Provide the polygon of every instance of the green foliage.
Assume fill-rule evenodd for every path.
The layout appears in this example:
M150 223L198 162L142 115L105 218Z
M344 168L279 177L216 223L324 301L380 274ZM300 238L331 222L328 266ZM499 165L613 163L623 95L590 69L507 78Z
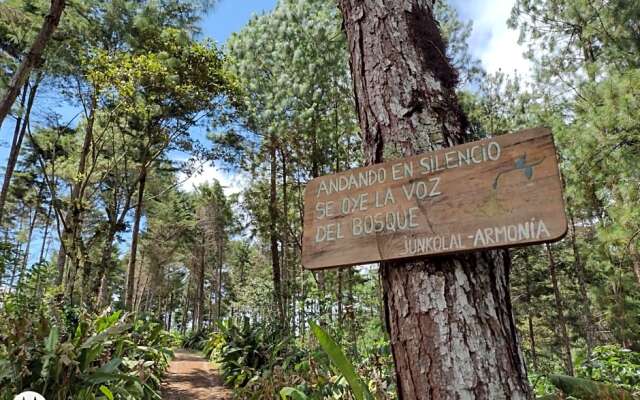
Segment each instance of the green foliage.
M535 391L540 396L555 394L558 388L567 394L580 399L605 398L603 393L623 394L623 398L632 398L627 396L640 394L640 354L631 350L622 348L617 345L605 345L594 347L590 360L586 358L583 351L574 359L576 377L581 379L576 381L575 378L552 374L546 375L539 375L534 372L529 374L529 378ZM586 392L581 392L577 388L583 388Z
M285 387L280 390L280 395L282 399L283 400L290 398L294 400L306 400L309 398L304 393L294 388L289 387Z
M204 329L194 330L187 332L182 341L182 345L185 349L198 350L203 350L209 341L210 333Z
M633 400L634 398L630 393L623 389L620 389L613 386L583 379L560 375L550 375L549 380L565 394L581 400Z
M3 372L0 376L0 386L7 389L0 394L1 399L12 399L13 395L27 389L35 390L50 398L60 399L72 397L76 399L116 398L159 399L160 380L173 354L169 348L171 337L159 324L149 319L136 319L120 311L93 316L73 309L61 310L55 307L47 309L39 308L26 314L26 306L9 304L0 315L0 363ZM100 392L104 397L96 396Z
M373 349L370 354L371 359L362 359L362 366L357 370L349 363L339 347L331 338L317 331L318 341L326 346L329 352L311 349L311 342L307 343L282 336L280 329L273 325L256 323L250 323L248 319L244 319L238 323L226 319L220 326L220 330L212 334L202 352L220 366L226 383L233 388L238 398L249 399L276 398L277 397L297 399L307 398L316 400L337 398L346 399L374 399L373 393L380 399L392 399L394 396L387 382L381 383L380 376L389 377L390 369L381 374L380 367L380 360ZM350 381L358 385L354 391ZM358 375L366 377L363 381ZM333 363L332 358L339 362Z
M576 369L576 375L580 377L602 382L612 383L628 389L640 392L640 353L627 349L622 348L617 345L605 345L594 348L590 359L579 363Z
M348 382L351 389L356 400L368 400L373 398L367 387L357 374L352 364L345 356L341 349L333 339L319 326L313 322L310 322L310 326L313 333L320 345L327 354L333 363Z
M220 332L215 334L213 341L219 352L215 357L223 371L225 383L234 388L238 389L246 387L249 383L261 378L262 374L272 370L276 366L285 369L291 364L296 362L299 354L292 352L289 339L280 337L277 327L265 324L251 324L248 318L244 318L241 323L236 325L232 320L227 320L219 324Z

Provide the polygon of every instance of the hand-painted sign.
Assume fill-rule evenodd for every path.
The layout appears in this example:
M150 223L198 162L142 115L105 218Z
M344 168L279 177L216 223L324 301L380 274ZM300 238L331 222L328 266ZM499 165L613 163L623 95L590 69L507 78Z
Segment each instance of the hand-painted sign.
M566 235L567 226L560 178L552 135L548 129L536 128L452 147L399 160L387 162L314 179L306 187L302 262L307 269L318 269L429 255L442 254L555 241Z

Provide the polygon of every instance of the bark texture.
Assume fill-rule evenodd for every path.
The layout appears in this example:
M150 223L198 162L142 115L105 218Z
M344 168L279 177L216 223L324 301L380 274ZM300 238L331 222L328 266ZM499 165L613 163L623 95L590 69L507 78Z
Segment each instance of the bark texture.
M381 267L388 325L394 358L400 399L527 399L531 397L512 313L509 289L510 258L506 252L484 252L452 257L433 257L410 262L383 263ZM410 0L382 2L373 0L340 0L351 57L351 68L366 160L368 164L382 162L384 157L409 156L428 150L464 142L467 121L458 103L455 91L457 76L445 54L445 47L432 11L433 0Z
M65 0L52 0L50 8L48 13L45 17L42 27L28 52L10 81L9 85L5 94L0 102L0 128L6 116L9 112L17 97L21 88L25 83L29 76L31 70L41 62L42 55L50 38L58 25L66 4Z

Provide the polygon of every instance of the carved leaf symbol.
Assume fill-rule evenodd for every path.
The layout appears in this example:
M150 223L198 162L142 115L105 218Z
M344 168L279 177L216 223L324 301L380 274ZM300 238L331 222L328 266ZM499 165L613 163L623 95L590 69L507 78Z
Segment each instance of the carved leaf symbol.
M529 179L531 179L533 174L533 168L530 166L526 166L524 169L525 176Z

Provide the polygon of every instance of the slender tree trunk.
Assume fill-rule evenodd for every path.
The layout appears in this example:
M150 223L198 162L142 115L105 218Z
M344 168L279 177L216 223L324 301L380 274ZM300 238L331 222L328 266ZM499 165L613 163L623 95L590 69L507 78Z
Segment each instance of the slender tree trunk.
M188 317L189 303L189 294L191 286L191 282L189 282L187 286L187 289L184 298L184 302L182 318L181 323L181 332L183 336L186 331L186 326Z
M167 306L167 322L166 327L165 329L169 331L171 330L172 319L173 305L173 291L171 291L169 295L169 300Z
M42 238L42 243L39 256L38 262L40 263L44 262L46 244L48 237L49 230L53 206L50 202L47 209L47 216L45 221L44 230Z
M27 240L25 248L25 252L23 257L19 282L23 279L23 275L27 268L30 254L32 238L35 226L37 221L38 215L38 209L36 205L34 208L34 213L33 217L30 222L28 229Z
M137 202L135 211L134 222L132 233L132 238L129 261L128 265L127 284L125 302L125 308L128 310L133 310L134 305L135 279L135 273L137 253L141 218L142 218L144 193L147 175L147 167L143 161L140 172L140 177L139 181Z
M224 257L224 250L223 248L224 244L222 234L218 239L218 279L217 296L216 294L217 300L217 320L221 322L222 316L222 273Z
M50 8L48 13L45 17L43 24L29 51L14 74L4 95L0 103L0 127L13 105L21 87L25 84L32 69L42 62L42 55L45 49L47 43L58 25L65 6L65 0L52 0Z
M26 109L25 109L23 118L18 118L16 124L16 129L9 154L1 191L0 192L0 224L2 223L4 215L4 209L11 181L18 159L24 137L29 124L31 110L34 102L41 77L41 74L38 74L33 85L29 91ZM21 102L24 106L24 95ZM28 85L28 82L25 86L25 92ZM17 128L21 125L20 129Z
M633 265L634 273L638 284L640 287L640 253L634 250L632 250L633 261Z
M21 246L20 242L16 242L14 249L17 247L17 255L15 258L11 256L12 262L11 260L12 270L8 290L10 291L12 290L19 264L18 259L21 253ZM20 221L17 230L19 232L21 231L24 224L24 215L18 220ZM9 239L7 238L8 234L5 234L5 243Z
M140 252L140 260L137 264L138 273L135 275L137 280L135 284L135 288L134 293L132 310L136 312L136 313L140 311L140 305L145 292L147 283L149 276L148 271L144 271L143 265L144 265L145 252L143 247Z
M60 242L59 249L57 255L57 259L56 263L57 267L57 274L55 282L56 286L62 284L64 280L65 271L66 267L66 247L64 243L68 242L68 237L69 235L66 229L64 229L60 238Z
M97 293L96 304L97 311L105 306L108 299L108 273L111 262L113 249L113 242L115 238L115 226L111 224L107 233L104 246L102 250L98 274L94 283L92 293Z
M275 135L273 133L270 138L270 196L269 209L270 225L269 229L270 233L271 258L272 262L272 272L274 288L274 298L280 323L284 324L284 313L282 301L282 288L281 281L280 260L278 244L277 219L278 219L277 194L277 148Z
M574 255L574 266L578 283L579 290L582 301L583 312L581 317L584 331L587 348L587 359L591 358L592 351L594 344L594 331L595 325L591 307L590 299L588 295L587 286L585 276L584 266L582 262L581 255L577 242L575 222L572 210L569 209L572 248Z
M7 166L3 182L2 190L0 193L0 225L3 220L4 211L4 207L8 193L8 189L9 187L8 182L11 178L7 179L7 172L9 168L11 157L13 155L16 144L21 131L23 117L22 113L17 116L15 124ZM20 108L24 109L26 101L28 90L28 81L24 86L23 91L20 102Z
M574 373L573 368L570 343L564 313L563 301L559 287L557 277L555 261L550 246L545 244L549 259L549 270L552 282L556 307L557 319L557 328L559 332L563 350L563 355L565 366L565 371L567 375L573 376Z
M533 314L534 304L531 303L532 297L530 283L532 280L529 276L529 271L533 270L532 269L529 260L529 254L525 252L524 257L526 272L525 270L526 288L526 298L528 309L527 316L528 328L528 332L529 338L531 345L531 356L534 370L538 372L538 364L537 353L534 330L533 327Z
M196 314L195 316L196 330L200 330L202 326L203 312L204 300L204 296L205 254L205 234L203 230L200 252L200 260L198 274L196 302Z
M529 399L532 395L527 379L512 312L509 288L510 258L505 250L452 256L425 258L415 261L382 263L381 268L387 317L400 399ZM399 2L382 2L371 0L340 0L351 57L351 67L366 162L370 164L382 162L385 148L409 156L427 150L464 142L468 123L459 106L455 91L457 76L445 55L445 47L433 14L433 0L410 0Z
M84 138L78 164L78 170L74 181L70 198L70 209L67 215L60 241L60 250L58 254L58 260L59 282L63 282L65 287L65 298L72 302L73 292L77 268L83 263L82 256L79 252L80 248L79 243L82 226L82 219L84 211L83 200L84 202L84 188L87 178L86 174L87 166L87 161L91 147L93 143L93 135L97 104L97 95L93 94L91 98L91 103L89 113L86 124ZM70 268L67 271L65 268L67 255L71 258Z
M282 188L283 214L282 219L283 223L282 234L282 266L283 298L283 305L285 325L288 330L292 314L290 310L290 299L292 291L292 283L290 277L289 268L288 251L289 241L288 198L287 173L288 175L287 155L285 150L281 148L282 168Z

